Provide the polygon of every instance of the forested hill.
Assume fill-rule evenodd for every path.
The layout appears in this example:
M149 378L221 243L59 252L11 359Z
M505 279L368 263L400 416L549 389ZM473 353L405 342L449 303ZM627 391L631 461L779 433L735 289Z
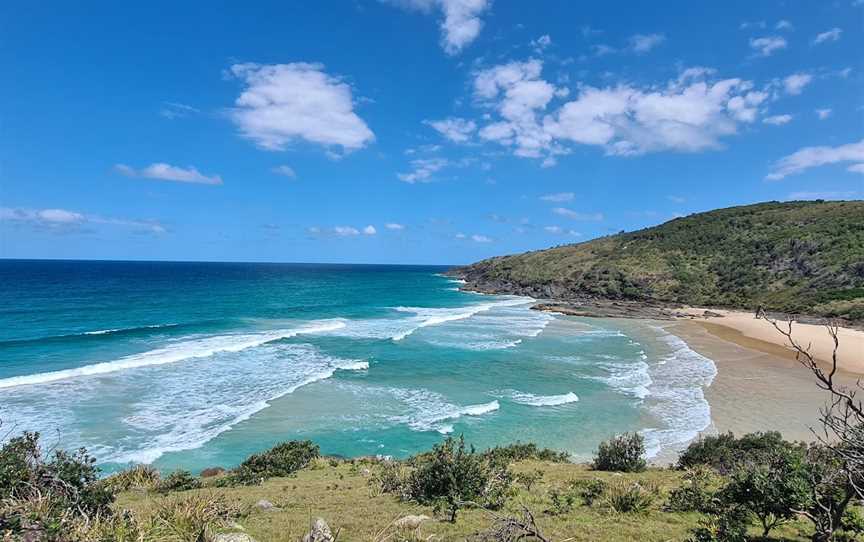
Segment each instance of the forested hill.
M490 293L509 293L562 300L576 300L590 298L654 301L694 305L753 309L760 305L772 310L864 320L864 201L815 202L772 202L721 209L675 219L657 226L584 242L516 255L497 257L452 270L452 274L467 280L467 288Z

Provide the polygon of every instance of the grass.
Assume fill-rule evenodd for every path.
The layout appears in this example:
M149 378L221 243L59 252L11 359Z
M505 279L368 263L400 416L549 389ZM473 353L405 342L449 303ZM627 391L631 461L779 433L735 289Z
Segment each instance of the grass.
M493 518L483 510L462 510L455 525L437 518L423 524L417 539L415 532L395 533L388 526L397 518L411 514L433 515L432 508L399 501L394 495L382 493L369 481L379 466L375 464L318 458L308 467L289 477L269 479L260 485L219 488L209 487L165 495L153 492L127 491L119 495L114 508L129 510L143 522L163 514L167 505L181 499L216 499L235 512L237 522L258 542L300 540L315 517L324 517L333 531L340 530L339 541L428 540L462 540L489 527ZM545 535L554 541L684 541L702 516L693 512L663 512L662 507L670 491L682 484L682 471L652 468L640 473L623 474L592 471L585 465L528 460L515 463L511 468L517 473L543 472L543 477L532 485L530 492L517 483L517 493L509 499L504 511L517 511L523 503L534 512ZM613 487L636 483L656 490L659 494L643 513L616 513L600 501L587 507L579 498L570 512L558 516L544 513L550 506L549 492L554 489L570 487L572 483L600 478ZM810 526L803 522L795 522L773 532L770 540L809 541ZM255 505L261 498L272 502L278 509L269 511L258 509ZM232 532L231 521L224 521L214 532Z

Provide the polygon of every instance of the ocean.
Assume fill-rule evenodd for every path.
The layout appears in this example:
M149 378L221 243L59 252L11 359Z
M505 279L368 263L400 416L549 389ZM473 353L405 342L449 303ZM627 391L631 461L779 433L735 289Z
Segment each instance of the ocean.
M450 435L462 435L478 449L519 440L567 451L577 460L588 460L600 441L624 431L642 431L650 457L675 452L712 423L704 392L717 372L712 361L696 353L657 322L575 318L530 310L532 299L459 292L459 282L441 275L447 268L423 266L153 262L0 261L0 439L25 431L40 431L48 446L89 449L107 473L132 463L150 463L163 470L235 465L250 454L287 439L312 439L325 454L407 456L426 449Z

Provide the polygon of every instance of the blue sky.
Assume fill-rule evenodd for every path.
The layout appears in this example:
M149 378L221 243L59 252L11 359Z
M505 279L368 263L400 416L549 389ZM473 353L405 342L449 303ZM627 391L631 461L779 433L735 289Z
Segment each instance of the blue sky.
M864 190L864 0L773 2L545 2L466 0L339 1L238 3L4 2L0 9L0 52L5 80L0 92L0 257L459 264L494 255L547 247L655 224L689 213L764 200L862 198Z

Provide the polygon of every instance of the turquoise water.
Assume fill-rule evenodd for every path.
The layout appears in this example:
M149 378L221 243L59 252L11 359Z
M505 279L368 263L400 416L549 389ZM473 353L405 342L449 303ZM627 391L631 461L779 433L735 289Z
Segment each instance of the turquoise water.
M258 264L0 261L0 415L4 429L39 430L49 442L65 447L87 446L108 471L132 462L148 462L165 469L232 465L280 440L307 438L319 443L324 453L350 456L372 454L404 456L429 448L448 434L461 434L480 447L521 440L570 451L577 459L588 458L600 440L624 431L643 431L651 455L677 449L710 424L710 409L702 393L715 374L714 365L656 323L572 318L529 310L531 299L465 293L437 267Z

